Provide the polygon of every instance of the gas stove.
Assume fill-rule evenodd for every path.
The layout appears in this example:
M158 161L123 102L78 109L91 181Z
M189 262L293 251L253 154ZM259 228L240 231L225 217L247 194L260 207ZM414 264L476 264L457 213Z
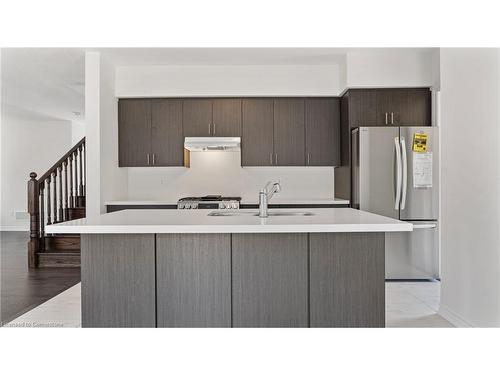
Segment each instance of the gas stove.
M240 205L241 197L224 197L220 195L209 195L201 197L187 197L179 199L177 205L177 209L239 209Z

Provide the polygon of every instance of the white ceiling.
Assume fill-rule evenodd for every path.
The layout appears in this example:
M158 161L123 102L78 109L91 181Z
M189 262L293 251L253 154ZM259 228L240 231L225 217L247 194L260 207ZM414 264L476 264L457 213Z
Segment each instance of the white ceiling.
M3 109L18 114L25 113L27 117L44 119L49 118L67 120L83 120L84 112L84 50L69 48L3 48L1 57L2 67L2 101ZM78 116L72 112L79 112L82 114Z
M337 65L345 55L347 49L343 48L108 48L99 50L115 64L120 66L135 65Z
M34 117L80 121L84 120L84 91L85 51L91 50L100 52L116 66L144 65L339 65L350 51L367 49L337 48L115 48L93 49L61 48L3 48L2 53L2 98L5 109L9 108L19 112L29 112ZM389 50L385 49L371 49L382 51ZM77 111L81 115L74 115Z

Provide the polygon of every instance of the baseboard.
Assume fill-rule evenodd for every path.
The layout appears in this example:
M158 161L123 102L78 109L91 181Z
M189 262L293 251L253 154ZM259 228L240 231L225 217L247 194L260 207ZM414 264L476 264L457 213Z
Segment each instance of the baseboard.
M474 327L473 325L469 323L469 322L458 314L449 308L441 304L438 313L440 315L445 319L447 320L455 326L459 328L470 328Z
M28 232L29 230L29 226L0 226L0 231L24 231Z

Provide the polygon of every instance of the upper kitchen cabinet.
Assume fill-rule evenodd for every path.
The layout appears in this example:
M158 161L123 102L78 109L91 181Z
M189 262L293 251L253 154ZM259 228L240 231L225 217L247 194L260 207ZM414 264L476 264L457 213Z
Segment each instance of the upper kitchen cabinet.
M305 100L305 124L306 146L306 166L335 166L340 164L340 102L338 98L311 98Z
M154 166L183 166L184 144L182 116L183 101L179 99L154 99L151 103L151 121L152 125L151 134L151 164Z
M380 124L377 118L377 90L360 89L350 90L345 94L348 99L349 122L351 127L364 126L375 126Z
M431 126L431 94L429 88L397 88L395 89L350 89L346 94L348 100L349 122L350 128L361 126Z
M431 91L426 88L421 89L407 89L407 110L401 112L400 119L400 125L407 126L431 126L432 120L432 116L431 105L432 101L431 96Z
M183 99L183 117L184 137L207 137L212 135L212 99Z
M237 137L241 136L241 128L242 114L241 99L213 99L212 136L223 137Z
M305 166L305 99L274 99L274 165L281 166Z
M185 137L199 137L218 136L222 137L231 136L240 136L241 132L241 99L184 99L183 120Z
M151 100L147 99L120 99L118 104L119 132L119 167L141 167L151 165L152 160L151 151Z
M274 162L273 133L273 125L274 101L271 99L242 99L242 137L241 162L242 166L272 166Z
M174 166L183 166L183 141L182 118L182 100L176 99L120 99L118 104L119 110L119 167Z

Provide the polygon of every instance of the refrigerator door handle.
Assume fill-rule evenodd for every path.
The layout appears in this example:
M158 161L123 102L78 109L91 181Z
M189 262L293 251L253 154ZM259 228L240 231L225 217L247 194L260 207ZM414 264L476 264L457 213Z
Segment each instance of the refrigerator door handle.
M400 146L399 137L395 137L394 140L396 156L396 189L395 206L395 210L399 210L401 195L401 186L402 180L401 171L402 167L401 156L401 151Z
M402 185L401 192L402 190L401 197L401 210L404 210L405 208L407 192L407 180L408 168L407 155L405 139L404 137L401 137L400 141L401 145L402 159Z

